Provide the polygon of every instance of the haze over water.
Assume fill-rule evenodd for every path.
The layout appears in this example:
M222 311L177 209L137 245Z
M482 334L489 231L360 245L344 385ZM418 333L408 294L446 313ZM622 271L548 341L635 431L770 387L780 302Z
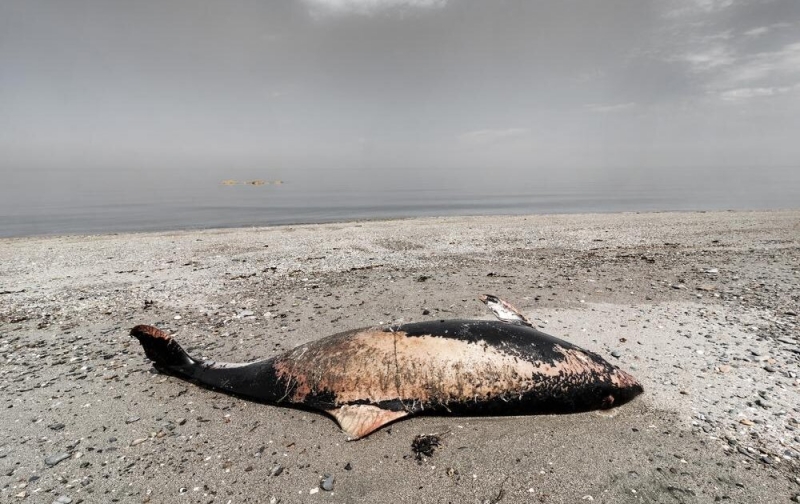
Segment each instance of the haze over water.
M799 208L800 169L677 170L656 179L650 176L641 178L615 177L607 171L601 180L589 173L582 177L533 176L497 169L483 177L467 179L457 173L425 172L406 170L380 180L355 170L344 170L298 180L286 180L280 185L222 185L222 179L236 179L237 173L190 170L106 172L101 170L69 171L31 171L0 188L0 236L89 233L252 226L423 216L640 211ZM253 171L236 180L271 179Z
M795 0L576 0L557 2L518 0L317 0L257 1L165 0L161 2L12 0L0 3L0 236L60 233L88 233L261 225L432 215L789 208L800 207L800 4ZM283 186L222 185L227 180L284 180Z

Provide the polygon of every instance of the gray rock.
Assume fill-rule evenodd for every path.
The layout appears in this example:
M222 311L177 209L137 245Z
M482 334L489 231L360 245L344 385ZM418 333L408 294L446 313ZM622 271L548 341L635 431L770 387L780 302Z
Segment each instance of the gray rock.
M73 502L71 498L67 496L63 495L62 495L53 501L53 504L69 504Z
M334 487L335 478L331 475L325 474L320 484L320 488L325 491L333 491Z
M70 455L67 453L61 452L63 453L58 453L50 455L45 458L45 465L52 467L58 464L64 460L70 458Z

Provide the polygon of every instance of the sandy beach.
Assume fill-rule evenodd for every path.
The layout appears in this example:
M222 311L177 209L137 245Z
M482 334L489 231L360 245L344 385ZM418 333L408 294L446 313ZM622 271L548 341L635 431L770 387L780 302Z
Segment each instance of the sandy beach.
M319 502L464 503L800 502L800 211L650 213L440 218L180 232L0 239L0 502L269 503ZM349 442L333 420L321 414L248 402L157 373L127 331L136 324L152 324L170 331L190 353L222 361L241 362L268 357L335 332L384 323L449 318L492 318L477 296L492 292L516 304L541 330L596 352L636 376L646 388L642 397L610 412L516 417L417 417L398 422L359 441ZM417 461L410 446L417 435L439 433L443 444L430 456ZM318 488L325 474L335 479L332 492Z

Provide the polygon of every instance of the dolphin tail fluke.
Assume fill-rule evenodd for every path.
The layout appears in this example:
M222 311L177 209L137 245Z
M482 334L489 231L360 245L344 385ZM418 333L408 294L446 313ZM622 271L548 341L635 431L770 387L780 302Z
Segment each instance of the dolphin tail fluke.
M192 359L174 339L166 333L152 326L146 325L138 325L131 330L130 335L137 338L141 344L147 357L152 361L155 367L161 371L183 375L187 375L188 368L197 365L196 361Z

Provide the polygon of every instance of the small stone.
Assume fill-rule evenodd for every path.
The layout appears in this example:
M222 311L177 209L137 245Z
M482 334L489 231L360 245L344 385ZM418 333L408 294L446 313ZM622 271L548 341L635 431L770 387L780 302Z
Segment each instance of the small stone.
M72 499L70 497L63 495L62 495L53 501L53 504L68 504L72 503Z
M174 318L174 320L180 320L182 319L181 315L176 315L172 318Z
M333 491L334 487L334 482L335 480L333 476L326 474L323 478L320 484L320 488L325 491Z
M611 352L611 355L616 358L620 358L622 354L618 351L615 350Z
M178 418L176 421L178 425L182 426L182 425L186 424L187 421L186 418Z
M273 467L270 472L270 476L279 476L283 471L283 467L279 464Z
M344 467L344 469L348 471L352 470L352 466L350 462L348 462Z
M45 458L45 464L52 467L58 464L71 456L67 453L63 453L59 453L53 454Z
M140 438L136 439L131 442L131 446L136 446L148 440L146 439L148 438Z
M750 426L754 425L754 422L748 419L744 418L740 420L739 423L746 426Z
M315 488L310 489L309 494L313 495L319 492L319 488L317 487L313 487Z
M772 366L768 365L764 367L764 370L770 373L775 373L776 371L776 369Z
M56 431L62 430L65 426L65 424L61 423L57 423L49 425L48 426L49 429Z
M136 416L131 416L127 418L126 417L125 423L128 424L134 423L140 420L140 417Z
M760 460L764 463L768 465L772 465L773 463L773 461L770 456L764 455L760 457Z
M430 313L431 312L427 309L423 309L422 314L423 315L429 315Z

